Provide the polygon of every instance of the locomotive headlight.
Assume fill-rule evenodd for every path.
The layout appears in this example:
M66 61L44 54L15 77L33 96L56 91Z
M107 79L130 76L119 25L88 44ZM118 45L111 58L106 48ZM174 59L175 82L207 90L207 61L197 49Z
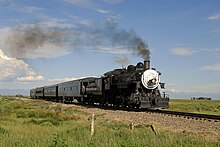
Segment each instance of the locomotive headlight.
M159 86L160 78L159 80L159 75L157 71L150 69L147 70L142 74L141 81L144 87L148 89L154 89Z

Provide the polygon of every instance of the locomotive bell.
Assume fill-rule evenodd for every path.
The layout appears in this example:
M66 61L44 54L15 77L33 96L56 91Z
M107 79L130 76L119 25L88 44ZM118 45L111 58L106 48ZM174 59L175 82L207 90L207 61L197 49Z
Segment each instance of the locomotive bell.
M160 78L159 80L159 75L157 71L150 69L147 70L142 74L141 81L144 87L148 89L154 89L159 86Z

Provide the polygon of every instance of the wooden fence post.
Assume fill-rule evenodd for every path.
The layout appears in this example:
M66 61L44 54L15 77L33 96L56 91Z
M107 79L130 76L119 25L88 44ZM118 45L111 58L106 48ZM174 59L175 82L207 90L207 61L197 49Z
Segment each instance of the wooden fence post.
M134 123L132 121L130 124L130 130L134 130Z
M94 129L95 131L94 124L94 119L95 115L96 114L92 113L92 117L91 126L91 136L95 135L94 134Z
M156 136L157 132L154 126L151 124L150 127Z

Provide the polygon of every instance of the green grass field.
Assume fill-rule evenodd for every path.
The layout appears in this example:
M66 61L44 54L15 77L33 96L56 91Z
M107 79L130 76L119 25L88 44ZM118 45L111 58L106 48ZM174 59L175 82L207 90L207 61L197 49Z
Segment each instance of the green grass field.
M180 111L185 112L189 112L198 113L209 114L220 115L220 100L193 100L175 99L171 99L169 105L170 105L168 110Z
M70 107L64 107L60 104L55 104L50 102L33 100L27 100L11 97L0 97L0 147L22 146L35 147L35 146L62 147L70 146L83 147L89 146L90 147L137 147L150 146L154 147L169 146L175 147L184 146L196 146L200 147L203 146L212 147L220 146L220 141L206 136L205 140L200 134L192 133L186 131L182 132L178 132L158 131L157 135L150 129L148 124L136 126L134 130L129 130L129 124L114 122L105 119L100 115L96 115L95 124L95 133L91 138L90 133L91 114L86 113ZM174 100L175 101L171 101L171 108L175 109L173 104L182 102ZM176 109L180 110L181 108Z

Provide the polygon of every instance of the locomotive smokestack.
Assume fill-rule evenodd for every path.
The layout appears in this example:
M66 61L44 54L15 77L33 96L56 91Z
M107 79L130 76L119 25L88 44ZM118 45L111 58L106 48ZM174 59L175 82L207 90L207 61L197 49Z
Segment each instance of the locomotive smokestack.
M150 69L150 61L148 60L144 60L144 70Z

